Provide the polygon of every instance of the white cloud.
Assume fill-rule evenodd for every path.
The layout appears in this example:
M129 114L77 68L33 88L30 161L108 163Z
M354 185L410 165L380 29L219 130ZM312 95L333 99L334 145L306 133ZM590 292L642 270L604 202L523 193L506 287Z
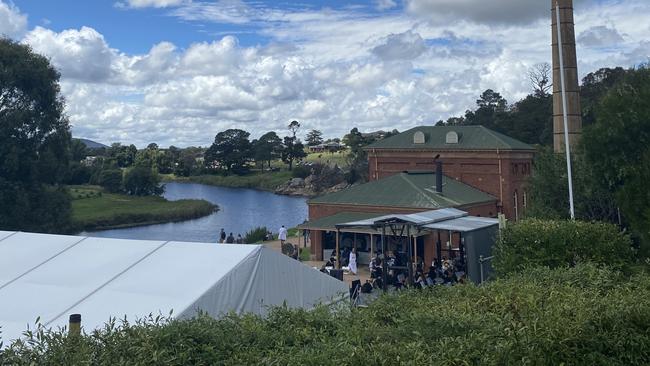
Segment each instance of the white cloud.
M25 36L24 42L28 43L35 51L50 57L52 62L61 72L64 77L87 82L99 82L108 81L111 76L113 63L117 53L110 49L101 34L89 27L83 27L78 30L71 29L58 33L38 26Z
M436 22L426 7L416 14L400 9L383 13L367 13L367 8L319 9L297 5L291 9L268 6L261 2L195 0L166 11L168 15L192 24L219 23L235 24L267 37L268 45L244 46L233 36L219 36L212 40L183 45L160 41L143 54L128 54L115 48L97 31L87 27L56 32L37 26L23 40L49 57L62 72L62 88L75 135L92 138L106 143L117 141L145 146L150 142L180 146L209 144L217 132L227 128L240 128L251 131L253 139L272 129L285 135L287 122L296 119L302 122L305 130L322 129L327 137L341 136L355 126L363 130L407 128L464 113L485 89L492 88L512 102L530 92L526 76L527 69L538 62L550 62L550 14L544 1L543 10L524 15L527 20L501 18L477 13L488 4L501 9L508 1L481 2L466 0L411 0L404 3L406 7L431 3L444 5L446 22ZM649 28L639 26L650 10L650 3L644 0L590 2L583 0L576 14L576 34L588 36L604 26L624 38L604 47L580 40L578 48L581 75L605 66L629 66L645 61L650 53Z
M7 36L11 38L16 38L23 35L27 27L27 15L21 13L20 10L11 3L5 3L4 1L0 0L0 36Z
M392 34L382 39L382 43L372 49L372 53L384 60L411 60L417 58L426 51L426 46L424 41L420 35L409 30L410 31L399 34Z
M185 3L189 3L191 0L127 0L124 2L117 2L116 5L118 7L143 8L151 7L158 8L163 8L181 5Z
M577 41L588 47L602 47L613 46L624 41L623 37L618 32L615 28L610 28L606 26L600 25L589 28L584 31L577 37Z
M391 9L397 6L397 3L393 0L375 0L375 3L378 10L384 10Z

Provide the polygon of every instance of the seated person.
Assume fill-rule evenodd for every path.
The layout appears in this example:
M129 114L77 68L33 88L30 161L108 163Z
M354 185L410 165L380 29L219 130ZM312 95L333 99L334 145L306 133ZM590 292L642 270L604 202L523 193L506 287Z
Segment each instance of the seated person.
M361 289L361 293L371 293L373 288L373 286L370 280L366 280L366 282L362 285Z

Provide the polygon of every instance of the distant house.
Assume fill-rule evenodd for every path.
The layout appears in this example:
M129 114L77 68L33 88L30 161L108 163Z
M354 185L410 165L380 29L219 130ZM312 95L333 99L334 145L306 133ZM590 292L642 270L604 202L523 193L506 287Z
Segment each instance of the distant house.
M328 142L330 143L318 144L320 145L311 146L309 147L309 151L313 153L321 153L326 152L333 153L344 150L345 148L346 147L342 144L337 142Z

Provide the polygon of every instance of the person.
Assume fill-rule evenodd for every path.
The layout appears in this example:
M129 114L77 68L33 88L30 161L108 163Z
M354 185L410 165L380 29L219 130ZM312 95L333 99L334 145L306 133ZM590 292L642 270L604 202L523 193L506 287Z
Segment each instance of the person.
M234 244L235 239L232 232L231 232L226 239L226 243L232 244L233 242Z
M366 280L366 281L363 286L362 284L361 291L361 293L371 293L373 288L373 286L370 280Z
M238 234L238 236L235 242L238 244L243 244L243 239L241 235L242 234Z
M221 228L219 239L219 243L224 243L226 239L226 234L223 228Z
M351 273L355 275L357 274L357 252L356 248L353 248L349 255L349 261L348 266Z
M282 226L279 230L278 236L281 243L283 245L287 239L287 230L283 224Z

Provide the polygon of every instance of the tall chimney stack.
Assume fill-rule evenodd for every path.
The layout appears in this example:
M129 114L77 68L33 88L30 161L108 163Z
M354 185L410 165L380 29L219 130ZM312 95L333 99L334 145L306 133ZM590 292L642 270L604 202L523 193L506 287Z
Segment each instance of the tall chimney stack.
M582 132L582 121L578 77L576 50L573 11L573 0L552 0L552 49L553 71L553 118L554 152L564 152L565 148L563 113L559 50L558 43L556 7L559 3L560 13L560 26L562 42L565 85L567 104L567 120L569 143L571 150L579 140Z
M440 194L443 192L443 179L442 162L438 161L436 161L436 192Z

